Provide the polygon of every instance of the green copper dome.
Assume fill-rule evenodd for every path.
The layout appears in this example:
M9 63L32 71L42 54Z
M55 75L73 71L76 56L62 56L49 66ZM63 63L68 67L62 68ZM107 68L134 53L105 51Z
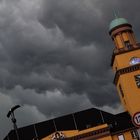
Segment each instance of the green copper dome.
M126 19L122 18L117 18L113 20L112 21L109 26L109 31L113 29L113 28L123 24L128 24L128 21Z

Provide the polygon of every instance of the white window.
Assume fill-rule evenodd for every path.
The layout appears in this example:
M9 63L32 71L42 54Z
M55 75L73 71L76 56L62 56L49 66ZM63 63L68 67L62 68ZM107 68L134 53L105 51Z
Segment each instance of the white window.
M125 140L123 135L119 135L118 138L118 140Z

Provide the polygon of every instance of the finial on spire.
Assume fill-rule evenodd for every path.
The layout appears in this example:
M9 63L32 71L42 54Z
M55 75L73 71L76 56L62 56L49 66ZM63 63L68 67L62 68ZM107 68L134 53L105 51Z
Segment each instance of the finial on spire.
M119 13L118 10L114 9L113 8L113 12L116 19L117 18L119 17Z

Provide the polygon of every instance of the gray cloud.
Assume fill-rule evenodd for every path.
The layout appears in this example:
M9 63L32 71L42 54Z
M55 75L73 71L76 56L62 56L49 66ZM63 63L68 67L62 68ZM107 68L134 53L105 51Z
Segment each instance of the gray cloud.
M113 44L108 34L108 30L109 22L114 18L112 12L114 8L118 9L121 15L126 18L135 26L134 29L138 39L140 39L139 30L139 21L138 17L140 2L137 0L135 2L128 0L119 0L115 1L109 0L104 1L100 0L52 0L4 0L0 2L0 88L1 92L0 97L0 105L2 114L7 114L6 113L10 107L16 104L20 104L24 107L19 111L17 111L17 115L19 122L19 126L28 125L28 123L32 123L71 112L80 110L94 106L112 112L122 111L116 89L112 83L114 75L110 67L111 56L113 48ZM2 122L0 127L4 128L2 137L9 131L8 127L10 123L5 120L5 116L6 115L2 115L0 121ZM18 114L29 115L29 121Z

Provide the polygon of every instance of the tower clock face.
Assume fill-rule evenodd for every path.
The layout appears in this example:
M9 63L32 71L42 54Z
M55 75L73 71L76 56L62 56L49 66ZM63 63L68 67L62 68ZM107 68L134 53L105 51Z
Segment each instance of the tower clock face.
M137 87L140 88L140 75L135 75L135 79Z
M140 62L140 58L138 57L133 57L130 59L130 63L129 61L130 65L132 65L139 64Z

